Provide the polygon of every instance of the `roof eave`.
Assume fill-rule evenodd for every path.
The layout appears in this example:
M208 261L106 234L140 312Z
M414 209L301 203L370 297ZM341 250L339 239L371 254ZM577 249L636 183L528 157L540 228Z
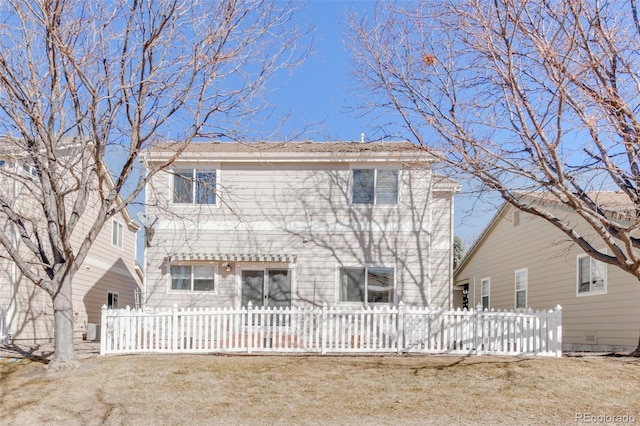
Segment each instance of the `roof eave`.
M365 152L263 152L183 152L176 161L205 162L273 162L285 163L292 162L402 162L431 163L436 161L435 157L422 151L387 151ZM174 152L148 152L145 156L145 160L151 162L169 159L173 156Z

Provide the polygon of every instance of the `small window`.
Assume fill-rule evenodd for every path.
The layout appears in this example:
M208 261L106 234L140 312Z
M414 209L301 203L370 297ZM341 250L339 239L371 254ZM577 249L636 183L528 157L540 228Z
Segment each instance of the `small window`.
M203 170L187 169L185 170L174 170L173 191L173 202L177 204L216 204L216 170Z
M117 309L119 308L118 303L118 297L119 297L118 293L116 293L108 292L107 301L107 308L110 309Z
M527 307L527 297L528 275L528 269L523 269L515 272L515 305L516 309L523 309Z
M2 168L6 165L6 161L2 159L0 159L0 168Z
M37 177L38 173L36 167L28 163L23 163L23 168L24 172L26 172L28 176L33 177Z
M578 295L601 294L606 293L606 264L596 260L587 255L580 255L577 259L577 291Z
M399 171L396 169L353 169L353 178L352 203L358 204L395 205L398 201L398 181Z
M394 275L394 269L382 267L368 267L364 268L340 268L340 302L392 303L393 299Z
M213 265L171 265L171 290L180 291L205 292L211 292L215 290L215 269Z
M123 245L124 225L120 222L116 220L113 220L112 233L112 246L122 249Z
M490 280L489 278L485 278L481 280L481 293L482 305L482 309L485 310L489 309L490 305Z

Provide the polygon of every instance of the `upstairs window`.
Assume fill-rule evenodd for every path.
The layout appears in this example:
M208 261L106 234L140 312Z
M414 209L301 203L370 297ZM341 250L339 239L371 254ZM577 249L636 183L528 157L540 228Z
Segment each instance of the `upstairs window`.
M172 265L170 269L171 275L171 290L178 291L205 292L212 292L215 288L215 269L213 265Z
M173 203L180 204L216 204L216 170L182 169L180 170L174 170L173 189Z
M25 173L29 176L34 178L38 176L38 173L36 167L31 164L27 163L23 163L22 167Z
M577 261L577 282L577 295L601 294L606 293L606 265L603 263L594 259L587 255L579 255Z
M123 245L124 225L120 222L116 220L113 220L112 225L112 245L117 248L122 249Z
M396 169L353 169L353 185L352 200L354 204L380 204L393 205L398 203L398 181L399 171Z
M392 303L392 298L394 282L394 269L381 267L367 267L363 268L340 268L340 302L381 303Z

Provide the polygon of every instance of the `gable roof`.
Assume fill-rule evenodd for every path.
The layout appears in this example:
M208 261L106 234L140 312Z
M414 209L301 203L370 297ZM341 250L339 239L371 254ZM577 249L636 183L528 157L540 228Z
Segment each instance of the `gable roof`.
M630 199L628 195L622 191L595 191L585 193L603 212L606 217L616 220L632 221L636 221L636 207ZM519 196L529 199L533 202L540 203L550 206L568 209L564 203L564 200L548 192L529 192L519 194Z
M510 204L505 201L498 209L494 215L478 237L471 246L465 253L459 264L457 266L454 271L454 277L464 266L467 262L482 244L487 237L503 216L504 212L509 208Z
M594 191L586 194L603 210L605 216L613 220L626 221L633 221L637 220L635 207L624 192L620 191ZM457 272L461 270L474 253L482 244L504 215L507 210L512 206L508 202L504 202L498 209L487 225L466 253L454 272L454 277ZM563 202L554 195L546 192L530 192L517 194L521 197L528 199L533 203L539 203L551 207L563 209L567 211L572 211Z

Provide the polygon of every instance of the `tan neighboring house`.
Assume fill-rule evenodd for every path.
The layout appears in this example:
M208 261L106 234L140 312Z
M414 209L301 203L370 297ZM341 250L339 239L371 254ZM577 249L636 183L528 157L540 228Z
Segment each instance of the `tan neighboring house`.
M402 301L406 304L449 308L453 280L452 257L454 193L459 189L456 183L437 176L432 169L434 158L410 143L290 143L196 143L189 145L171 169L158 173L146 189L146 226L151 232L147 238L145 304L151 308L192 307L288 306L386 306ZM151 169L160 161L173 155L179 144L166 144L145 154L146 168Z
M84 263L73 279L73 299L76 338L98 339L102 305L116 307L135 306L142 282L142 273L136 262L136 234L139 228L126 210L107 222L91 248ZM21 276L19 269L8 258L4 248L0 247L0 342L45 342L53 339L53 310L49 294ZM0 170L0 193L15 204L16 209L28 212L29 206L34 200L25 183L36 173L35 169L18 156L0 155L0 167L5 170L5 174ZM74 232L75 245L79 246L81 237L87 230L94 218L90 206ZM26 250L15 233L14 228L5 222L0 224L13 239L18 250Z
M619 351L632 350L637 346L640 329L640 282L620 269L594 260L556 228L545 220L517 210L506 204L501 207L475 243L467 253L455 272L454 307L463 307L464 292L468 291L468 307L480 306L490 309L552 309L559 304L563 310L563 350ZM603 192L594 197L601 206L605 206L616 219L621 221L630 220L623 205L621 193ZM575 213L564 207L547 203L555 214L568 219L574 228L586 232L586 225Z

